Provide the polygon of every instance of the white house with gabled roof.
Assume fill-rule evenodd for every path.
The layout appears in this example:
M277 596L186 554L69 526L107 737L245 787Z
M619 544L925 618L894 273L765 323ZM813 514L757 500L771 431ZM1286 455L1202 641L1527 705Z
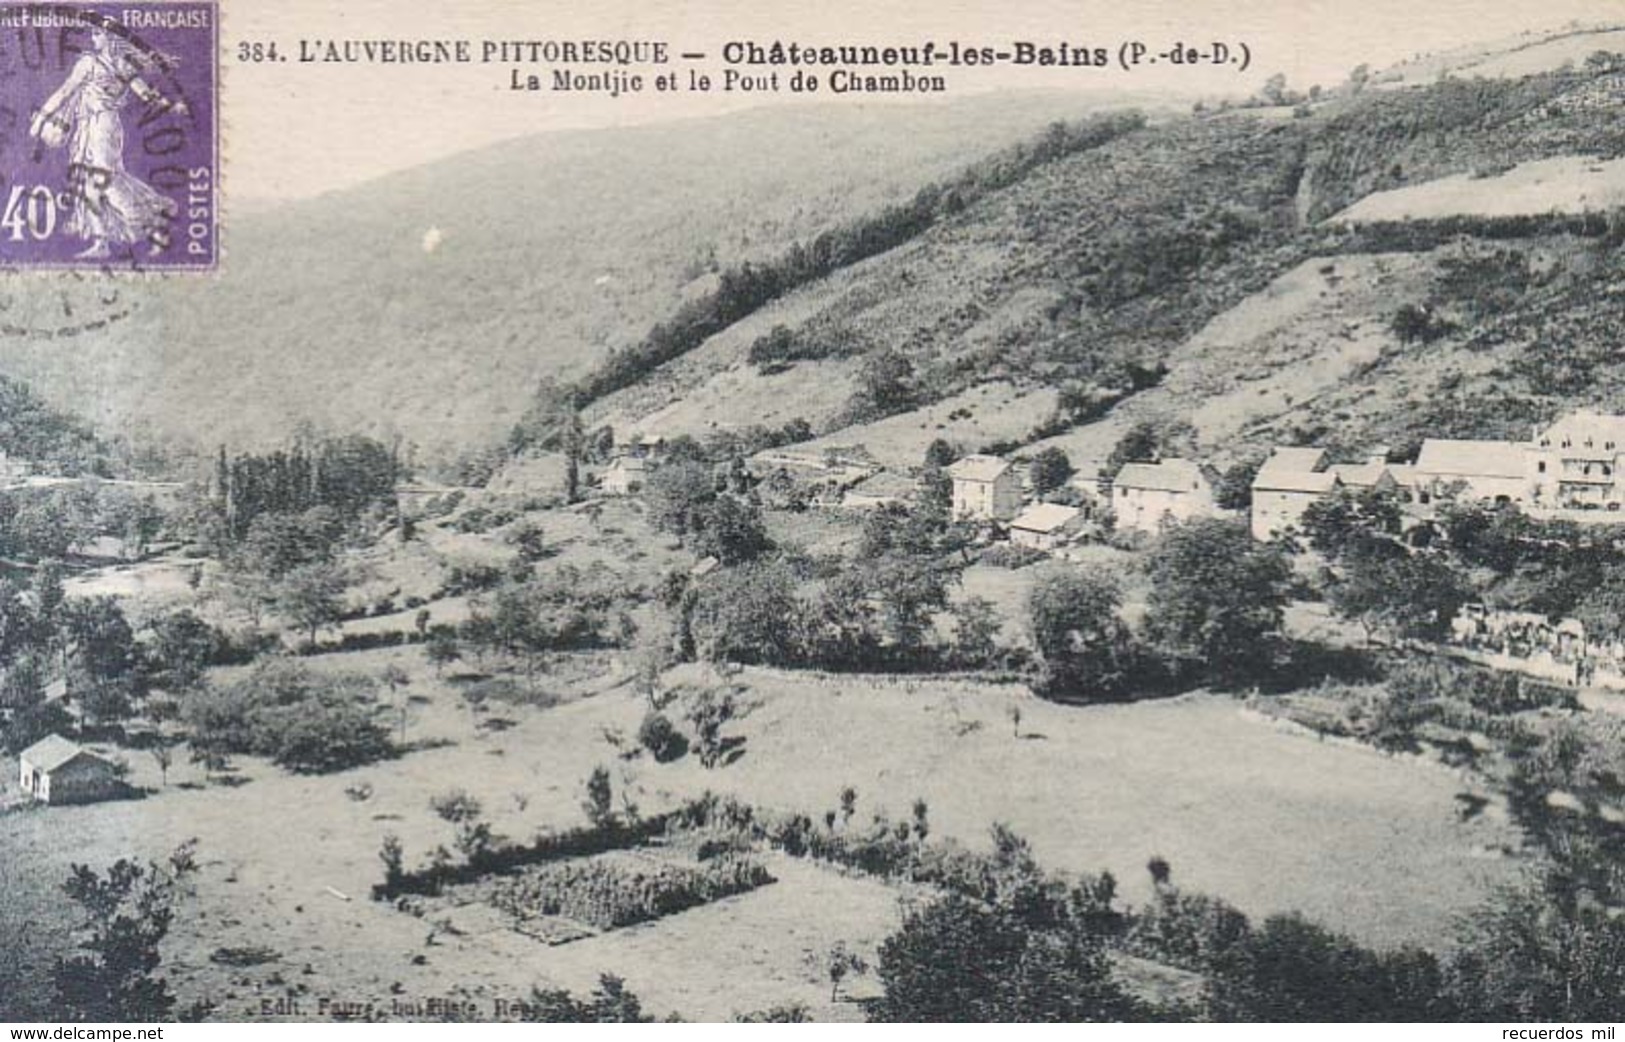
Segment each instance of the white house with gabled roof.
M1022 506L1022 476L1009 461L990 455L968 455L950 465L946 472L952 482L952 514L957 519L999 521L1014 518Z
M54 805L92 802L115 796L121 787L117 766L104 757L66 738L53 734L28 747L19 756L21 789L36 801Z
M1118 529L1156 532L1164 523L1214 515L1215 509L1212 485L1200 466L1189 460L1170 457L1158 463L1131 463L1124 465L1113 480L1111 501Z

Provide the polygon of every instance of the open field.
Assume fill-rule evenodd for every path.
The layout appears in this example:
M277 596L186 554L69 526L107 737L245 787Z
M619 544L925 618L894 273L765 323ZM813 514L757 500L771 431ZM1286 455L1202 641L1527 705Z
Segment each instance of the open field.
M539 682L568 701L549 710L503 704L473 715L412 648L315 658L318 667L377 672L392 660L413 670L409 741L438 745L389 762L325 777L299 777L244 760L238 786L203 785L197 767L176 765L168 787L144 800L0 816L0 882L8 896L2 943L29 956L0 969L0 993L31 997L21 983L66 945L58 886L73 861L103 864L128 853L154 858L196 835L204 871L168 947L167 965L185 1001L209 997L227 1018L259 1015L259 1002L296 989L306 1016L319 996L371 1002L462 994L484 1011L496 997L523 998L537 982L585 988L599 970L623 975L656 1012L715 1018L781 1001L806 1001L816 1016L857 1019L849 1003L832 1005L812 958L839 940L868 954L895 922L897 890L801 863L771 863L779 883L709 906L554 949L505 931L454 936L365 896L382 874L376 851L385 832L400 835L411 866L452 831L428 810L429 797L459 786L481 800L496 831L515 837L580 823L583 778L601 763L647 812L709 789L819 817L846 784L857 787L859 820L877 811L904 817L915 796L929 801L933 832L981 844L991 821L1005 821L1031 840L1041 862L1056 870L1112 870L1132 902L1148 896L1144 862L1155 853L1168 858L1180 885L1223 895L1254 915L1295 908L1373 943L1448 944L1452 917L1516 874L1517 863L1493 852L1517 842L1510 827L1486 817L1460 823L1452 801L1462 781L1434 766L1307 738L1264 724L1229 698L1204 695L1126 706L1067 708L1039 702L1017 686L743 672L754 711L727 731L747 739L735 765L708 772L691 755L672 765L620 760L606 736L632 735L646 708L610 671ZM263 965L236 969L209 961L210 952L229 946L266 946L276 954ZM155 769L142 753L129 753L136 783L157 788ZM1022 705L1021 737L1014 736L1005 710ZM683 667L669 681L705 681L697 667ZM364 802L343 791L362 782L373 788ZM495 715L513 722L504 731L478 725Z
M1602 212L1625 205L1625 160L1572 155L1524 163L1496 176L1480 177L1458 174L1432 181L1369 195L1332 219L1337 222L1396 221L1468 216L1497 217L1545 213Z

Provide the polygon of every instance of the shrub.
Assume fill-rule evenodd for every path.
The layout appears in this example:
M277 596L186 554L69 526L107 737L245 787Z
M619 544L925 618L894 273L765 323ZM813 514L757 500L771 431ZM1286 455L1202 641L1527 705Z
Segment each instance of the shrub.
M681 758L688 751L688 743L686 738L665 714L651 711L644 718L639 728L637 737L640 744L660 763L667 763Z
M201 689L188 693L181 703L181 718L190 726L193 749L207 749L221 757L232 754L261 755L299 773L322 773L357 766L387 757L392 751L388 729L379 719L371 681L361 676L319 676L297 661L281 659L264 661L239 682L220 689Z

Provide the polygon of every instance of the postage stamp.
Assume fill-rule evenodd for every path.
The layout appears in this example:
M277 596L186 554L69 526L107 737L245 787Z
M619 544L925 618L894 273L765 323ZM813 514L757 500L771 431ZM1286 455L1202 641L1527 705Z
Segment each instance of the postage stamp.
M219 256L218 3L129 1L115 4L0 4L0 267L11 269L213 270Z

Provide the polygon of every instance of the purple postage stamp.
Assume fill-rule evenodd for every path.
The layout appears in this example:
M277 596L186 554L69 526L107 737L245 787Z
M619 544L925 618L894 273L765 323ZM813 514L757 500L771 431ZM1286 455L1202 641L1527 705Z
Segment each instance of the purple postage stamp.
M218 123L218 4L212 0L129 0L120 3L28 4L0 2L0 269L214 270L218 260L218 189L220 166Z

